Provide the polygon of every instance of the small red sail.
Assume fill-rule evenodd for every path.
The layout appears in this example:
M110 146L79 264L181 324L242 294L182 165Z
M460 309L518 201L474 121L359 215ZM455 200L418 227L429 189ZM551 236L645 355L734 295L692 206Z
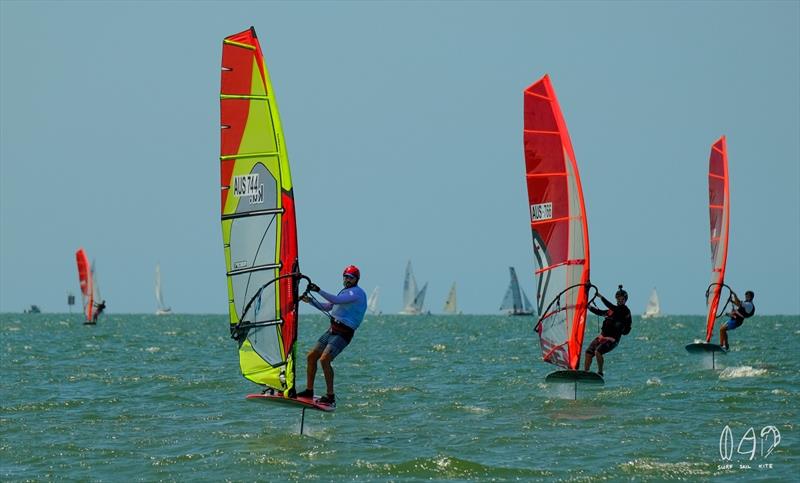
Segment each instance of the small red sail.
M76 251L76 258L81 292L85 316L87 321L91 322L93 320L94 306L94 293L91 266L84 250L81 248Z
M586 319L589 276L589 242L585 207L577 164L565 122L548 75L524 90L524 130L523 134L530 219L538 281L537 294L539 320L537 327L544 361L575 371L579 366Z
M723 136L712 145L710 156L708 180L709 184L709 203L710 225L711 257L712 268L711 273L711 284L709 288L706 342L710 342L712 335L724 281L728 248L730 207L729 192L728 161L725 135Z

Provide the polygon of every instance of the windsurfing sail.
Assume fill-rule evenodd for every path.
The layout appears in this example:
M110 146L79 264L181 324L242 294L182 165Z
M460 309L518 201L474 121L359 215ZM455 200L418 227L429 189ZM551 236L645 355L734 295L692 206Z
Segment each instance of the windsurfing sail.
M171 308L166 306L164 302L161 283L161 279L160 264L157 264L155 271L155 293L157 305L156 315L163 315L171 313Z
M94 303L93 273L91 265L87 256L84 250L81 248L76 251L76 257L79 280L84 314L87 322L92 322L95 308Z
M707 291L707 305L708 303L706 341L710 343L713 333L714 324L718 315L717 312L724 284L728 245L730 208L729 189L728 160L725 136L721 136L712 146L710 155L708 180L709 186L710 239L711 245L711 283Z
M295 209L289 163L277 105L264 58L254 28L224 38L222 47L220 110L221 124L220 165L221 171L221 222L227 281L229 317L232 336L238 343L240 368L245 378L283 393L287 398L294 391L295 379L299 269Z
M544 361L569 370L577 370L580 360L585 326L589 287L589 241L585 206L577 163L562 113L549 77L547 75L524 90L524 127L523 136L530 218L537 277L537 298L539 319L536 326Z
M513 267L509 267L510 277L510 282L499 310L505 310L510 315L533 315L533 308L531 303L520 286L516 272Z
M368 313L372 315L376 315L380 313L378 305L379 294L380 292L379 287L376 286L373 290L368 298L367 309Z
M642 319L655 318L661 316L660 304L659 300L658 295L655 288L654 288L647 302L645 310L642 316Z
M456 287L455 281L452 285L445 303L444 305L443 312L446 314L458 314L457 302Z

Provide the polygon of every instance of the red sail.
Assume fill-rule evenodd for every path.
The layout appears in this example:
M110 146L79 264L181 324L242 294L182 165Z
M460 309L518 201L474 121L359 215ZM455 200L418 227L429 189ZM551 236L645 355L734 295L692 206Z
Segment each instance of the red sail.
M728 162L725 136L723 136L712 145L710 157L708 179L709 185L709 201L711 256L712 267L711 274L711 285L709 290L707 322L706 343L711 341L715 320L724 281L728 248L730 207L729 193Z
M87 255L81 247L76 253L76 258L81 292L85 316L87 321L93 321L94 303L94 294L91 267Z
M572 370L578 369L580 359L586 318L589 275L589 242L586 215L579 173L568 131L549 77L545 76L524 91L524 146L531 226L538 281L537 296L539 319L537 326L544 361Z

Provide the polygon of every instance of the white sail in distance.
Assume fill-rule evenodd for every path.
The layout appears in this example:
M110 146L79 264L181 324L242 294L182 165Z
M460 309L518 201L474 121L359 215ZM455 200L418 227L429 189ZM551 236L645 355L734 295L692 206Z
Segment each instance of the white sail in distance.
M413 273L410 260L408 262L406 268L403 289L403 300L404 306L400 313L404 315L418 315L422 313L427 286L427 282L421 290L417 291L417 285Z
M641 319L655 318L661 316L660 304L658 296L655 288L654 288L649 298L644 312Z
M378 307L378 302L380 290L378 286L376 286L371 293L368 299L367 308L369 314L374 315L379 315L380 311Z
M157 263L155 273L155 294L157 302L157 306L156 315L163 315L171 313L171 308L165 306L163 299L163 295L161 285L160 264Z

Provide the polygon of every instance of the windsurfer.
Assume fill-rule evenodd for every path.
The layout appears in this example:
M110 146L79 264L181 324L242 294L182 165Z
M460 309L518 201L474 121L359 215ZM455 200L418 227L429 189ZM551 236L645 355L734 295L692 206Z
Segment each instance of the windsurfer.
M749 290L745 292L745 302L741 301L736 294L732 292L732 302L735 307L728 315L731 317L727 322L720 327L720 345L725 351L729 350L727 331L734 330L743 324L744 319L751 317L755 312L755 307L753 303L754 296L754 292Z
M589 309L593 314L605 316L601 330L601 334L594 339L585 352L584 370L589 371L592 360L596 355L598 369L597 373L602 376L604 360L603 355L613 350L618 344L622 336L630 333L632 321L631 313L626 304L629 296L620 284L619 288L615 295L616 303L615 305L600 294L600 298L608 310L603 310L589 305Z
M105 300L103 300L99 303L94 303L96 309L93 315L93 322L96 322L106 306Z
M324 291L314 284L310 284L310 290L317 292L329 302L320 302L308 296L301 298L304 302L309 303L330 315L330 327L318 340L316 344L307 355L307 385L305 390L297 394L297 397L313 397L313 390L318 360L322 367L326 383L327 394L320 398L318 402L335 406L334 377L332 362L335 358L350 342L356 330L363 320L367 309L367 295L358 285L360 277L360 270L351 264L343 271L343 289L336 295L331 294Z

